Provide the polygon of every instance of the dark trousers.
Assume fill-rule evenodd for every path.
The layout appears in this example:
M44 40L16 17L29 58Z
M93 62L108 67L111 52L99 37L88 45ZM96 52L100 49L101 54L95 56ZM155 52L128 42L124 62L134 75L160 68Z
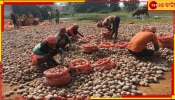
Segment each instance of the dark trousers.
M145 49L141 52L134 52L128 49L129 53L137 57L151 56L154 54L154 50L149 49Z
M52 64L53 66L57 66L58 64L58 62L57 62L52 58L59 53L59 51L55 49L56 50L54 50L49 54L51 55L39 55L38 58L38 65L40 65L46 62L48 64Z
M58 44L56 45L62 48L63 49L65 49L66 45L70 43L68 41L64 41L64 43Z
M52 22L51 17L52 16L48 16L48 20L51 22Z
M115 44L116 40L118 34L118 30L120 22L120 18L116 16L115 21L113 24L113 28L112 37L114 34L114 42Z
M13 19L14 28L18 28L18 24L16 19Z

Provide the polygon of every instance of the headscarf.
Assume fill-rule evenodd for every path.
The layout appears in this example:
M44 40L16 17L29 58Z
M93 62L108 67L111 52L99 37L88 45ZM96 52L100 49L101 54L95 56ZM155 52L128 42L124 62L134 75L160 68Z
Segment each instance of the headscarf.
M48 43L51 44L56 44L57 42L57 38L51 35L50 35L43 40L43 41Z
M59 30L59 34L63 35L64 34L66 33L66 28L65 27L61 27Z
M79 25L75 24L73 24L73 28L79 28Z
M61 32L62 31L66 31L66 28L64 27L62 27L58 30Z

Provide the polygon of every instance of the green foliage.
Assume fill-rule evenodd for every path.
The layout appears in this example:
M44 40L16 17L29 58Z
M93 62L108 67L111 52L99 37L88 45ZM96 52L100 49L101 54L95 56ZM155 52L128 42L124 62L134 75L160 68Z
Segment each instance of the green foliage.
M87 9L88 9L90 5L89 5L85 3L78 3L80 4L75 4L74 6L74 10L79 13L85 13Z
M119 1L121 0L110 0L109 2L110 6L109 7L109 11L112 12L121 10L121 8L119 6Z
M125 0L123 1L124 7L127 11L132 11L138 8L140 2L138 1L140 0L126 0L128 1Z
M31 12L35 18L37 15L37 14L38 9L41 13L43 19L47 19L48 18L47 11L48 9L52 10L53 9L49 6L44 6L30 5L12 5L13 12L18 15L20 16L25 15L29 16L28 15L28 12Z
M141 7L143 8L147 8L147 4L146 4Z
M48 19L48 15L47 10L50 9L52 11L53 9L49 6L43 6L39 9L42 15L43 19ZM54 18L54 13L56 12L52 12L52 13L51 16L52 14L51 18Z
M74 11L78 13L90 13L97 12L104 13L116 11L120 10L119 3L117 2L113 3L112 2L108 8L108 5L104 3L84 3L74 4Z
M120 6L119 8L119 3L114 3L116 4L110 4L109 11L111 12L121 10Z
M16 14L21 15L19 16L24 15L28 15L28 12L34 13L35 16L36 10L37 9L39 9L39 7L34 5L19 5L21 6L17 5L12 5L13 12Z
M100 10L98 13L102 14L106 14L109 13L109 9L102 9L104 10Z
M61 12L60 13L60 17L67 17L71 15L73 13L70 11L63 11Z

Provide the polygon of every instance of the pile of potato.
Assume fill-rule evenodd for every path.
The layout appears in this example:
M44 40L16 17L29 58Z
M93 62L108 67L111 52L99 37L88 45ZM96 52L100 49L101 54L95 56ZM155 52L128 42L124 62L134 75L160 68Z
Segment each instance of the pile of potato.
M126 49L119 49L115 47L111 48L99 48L97 52L93 52L92 54L83 54L79 48L83 45L78 43L73 43L77 49L69 51L65 51L65 60L64 65L68 65L71 60L78 58L83 58L89 60L90 64L92 64L99 59L109 57L116 63L116 66L110 70L106 70L102 72L94 71L88 75L81 74L77 73L70 73L72 78L71 83L64 87L59 88L55 87L47 87L42 85L43 71L47 69L45 66L37 67L32 65L29 58L35 45L41 42L46 36L51 35L58 33L59 27L68 27L71 25L68 23L64 23L57 26L53 25L44 27L35 27L27 29L7 31L2 34L2 53L3 57L2 61L3 65L2 71L3 81L4 83L8 83L12 86L15 85L20 84L18 88L12 91L6 92L6 94L11 94L17 90L16 94L17 93L23 96L33 97L37 98L51 96L49 97L66 96L77 96L104 97L119 97L122 95L146 95L137 89L137 86L149 86L149 83L157 83L159 79L164 79L164 72L171 70L171 64L173 60L173 51L169 49L160 49L163 55L159 58L143 58L139 59L134 57L130 55ZM172 27L171 23L161 23L139 24L122 24L119 28L119 33L118 37L117 42L124 41L128 42L131 38L145 26L148 25L153 25L157 27L157 33L163 32L168 34L172 32ZM90 42L99 46L102 41L106 41L101 39L101 29L96 27L94 24L79 24L79 31L86 35L94 35L98 37L90 40ZM61 55L58 55L54 58L59 61ZM63 70L54 70L50 72L59 72ZM147 47L154 48L150 43ZM111 42L114 40L105 40ZM11 96L7 95L5 96Z

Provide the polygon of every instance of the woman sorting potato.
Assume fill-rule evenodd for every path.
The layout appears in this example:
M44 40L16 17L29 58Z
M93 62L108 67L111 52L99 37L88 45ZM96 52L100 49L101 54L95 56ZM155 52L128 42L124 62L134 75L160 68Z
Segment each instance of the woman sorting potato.
M80 35L82 37L83 37L85 36L78 31L79 25L75 24L70 27L66 29L66 33L69 33L67 34L73 38L74 39L76 40L81 37L77 36Z
M72 48L72 44L68 34L66 32L66 28L62 27L59 29L59 33L56 35L57 39L57 46L62 48L64 51L66 49L66 45L69 44L69 47Z
M97 23L97 27L106 27L104 28L108 29L108 32L109 30L112 34L111 33L111 38L112 38L114 34L114 42L115 44L118 33L118 30L120 22L120 18L117 16L109 16L104 19L104 20Z
M33 65L40 65L44 63L46 63L54 67L58 65L59 63L56 61L55 61L53 57L60 52L61 53L61 57L60 62L63 63L64 56L64 52L60 47L56 46L57 42L57 38L53 36L49 35L51 36L46 37L43 41L43 42L38 44L34 47L33 52L31 55L31 60Z

